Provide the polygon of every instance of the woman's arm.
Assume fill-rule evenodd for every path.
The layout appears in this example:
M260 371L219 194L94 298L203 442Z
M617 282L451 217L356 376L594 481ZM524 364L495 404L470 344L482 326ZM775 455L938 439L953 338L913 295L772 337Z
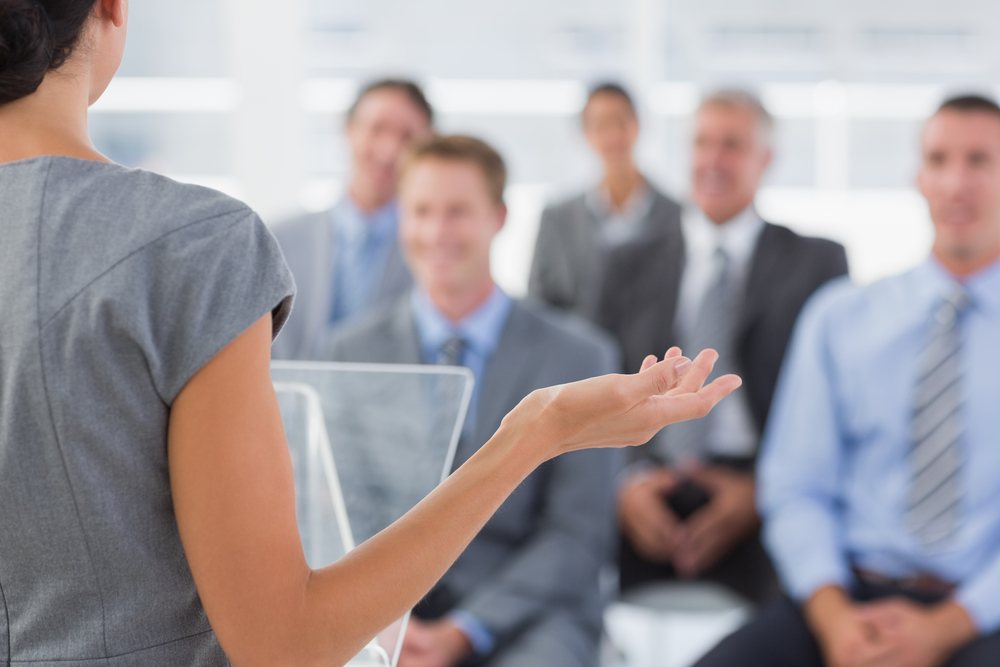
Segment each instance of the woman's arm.
M305 561L296 521L292 472L279 409L270 378L271 321L267 315L212 359L186 385L172 407L168 438L169 465L174 503L180 534L201 599L221 645L234 665L338 665L347 662L378 632L411 608L432 587L511 492L541 462L567 451L592 447L640 444L667 423L702 416L740 383L730 375L702 387L717 355L706 351L692 365L673 350L661 364L648 359L641 374L630 376L608 376L533 392L506 417L497 433L479 452L404 517L332 565L312 572Z

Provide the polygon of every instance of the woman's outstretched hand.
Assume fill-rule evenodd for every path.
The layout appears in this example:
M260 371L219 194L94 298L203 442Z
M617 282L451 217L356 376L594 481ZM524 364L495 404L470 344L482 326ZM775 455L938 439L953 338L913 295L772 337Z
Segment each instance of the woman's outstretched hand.
M741 385L741 379L734 375L721 376L708 385L704 384L719 356L714 350L703 350L693 362L681 355L681 349L674 347L659 361L652 355L646 358L639 373L632 375L608 375L540 390L529 395L505 418L501 430L514 429L547 459L569 451L597 447L618 447L643 444L667 424L703 417L722 399Z

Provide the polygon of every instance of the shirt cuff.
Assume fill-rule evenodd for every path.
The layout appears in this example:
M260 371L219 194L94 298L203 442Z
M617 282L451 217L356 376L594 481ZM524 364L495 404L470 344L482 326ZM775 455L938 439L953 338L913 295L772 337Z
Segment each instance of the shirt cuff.
M798 521L791 521L792 517L778 517L765 518L763 537L764 544L779 573L786 592L797 602L803 603L821 588L832 584L849 590L854 582L854 576L846 559L838 553L837 545L830 535L831 531L809 531L809 525L822 527L821 523L814 519L811 525L808 516L795 517Z
M447 615L447 620L455 626L464 634L471 644L476 657L482 657L489 654L495 646L495 638L492 632L474 616L468 612L461 610L454 610Z

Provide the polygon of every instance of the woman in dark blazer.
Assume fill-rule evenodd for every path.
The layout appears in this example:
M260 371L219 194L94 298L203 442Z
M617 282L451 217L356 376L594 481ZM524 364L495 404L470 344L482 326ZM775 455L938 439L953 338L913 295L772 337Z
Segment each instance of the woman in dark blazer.
M594 306L602 278L608 252L625 243L644 236L658 236L679 228L681 208L679 204L657 191L640 172L633 159L633 150L639 135L639 121L631 98L622 86L608 82L593 89L582 113L583 132L588 144L601 160L604 170L602 180L596 187L559 204L547 207L542 215L529 282L529 294L555 306L580 315L589 316Z

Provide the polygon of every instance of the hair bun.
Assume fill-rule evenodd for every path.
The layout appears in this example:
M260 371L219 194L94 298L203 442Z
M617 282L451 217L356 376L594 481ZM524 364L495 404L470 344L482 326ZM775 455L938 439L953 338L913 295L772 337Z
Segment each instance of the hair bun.
M42 5L35 0L0 0L0 106L35 92L52 65L54 48L49 20Z

